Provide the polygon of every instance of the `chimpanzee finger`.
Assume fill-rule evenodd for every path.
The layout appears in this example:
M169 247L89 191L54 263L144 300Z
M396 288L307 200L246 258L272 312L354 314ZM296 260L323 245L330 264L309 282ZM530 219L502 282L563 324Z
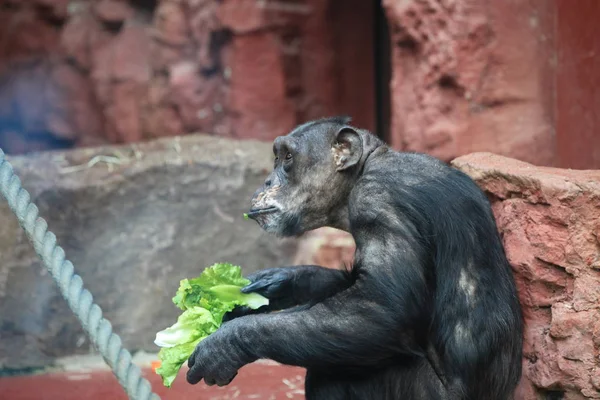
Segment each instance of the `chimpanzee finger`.
M193 385L198 383L199 382L203 379L203 377L199 370L199 365L195 365L195 367L193 366L189 369L186 375L186 378L188 383Z
M249 280L253 283L261 279L263 277L268 274L268 270L264 269L262 270L256 271L250 274L245 278Z
M255 311L246 306L237 306L231 311L226 313L223 317L222 322L224 323L232 320L236 318L251 314Z
M216 380L211 378L205 378L205 382L207 386L212 386L216 384Z
M250 284L246 286L241 289L241 292L246 294L251 293L255 293L264 294L263 292L266 290L271 283L270 280L265 279L261 279L257 281Z
M196 349L195 349L188 359L188 368L192 368L194 366L196 358Z
M230 384L237 375L237 371L231 378L224 380L217 380L216 382L217 386L221 387Z

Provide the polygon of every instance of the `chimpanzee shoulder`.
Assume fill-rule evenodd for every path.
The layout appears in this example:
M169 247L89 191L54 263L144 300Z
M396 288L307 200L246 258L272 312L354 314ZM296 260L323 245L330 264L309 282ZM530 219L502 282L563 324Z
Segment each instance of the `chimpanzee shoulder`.
M392 212L423 220L417 222L421 225L441 208L448 207L454 202L470 196L482 199L477 186L465 175L450 166L435 158L425 154L396 152L385 145L373 152L366 161L361 175L356 182L349 199L350 218L356 217L367 214L378 215L386 208L393 208Z
M355 186L349 201L356 207L360 207L362 213L367 207L376 208L384 205L384 201L402 210L404 208L417 207L423 215L435 215L445 208L459 206L465 201L470 204L474 202L487 205L487 199L481 190L469 176L434 157L424 154L392 151L388 146L383 146L372 153L365 163L362 173Z

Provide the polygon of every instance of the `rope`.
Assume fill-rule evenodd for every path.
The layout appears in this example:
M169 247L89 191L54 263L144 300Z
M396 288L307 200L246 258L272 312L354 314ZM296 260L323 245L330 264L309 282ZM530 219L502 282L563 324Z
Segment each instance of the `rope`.
M132 356L122 345L120 337L112 331L111 323L103 317L101 308L93 302L93 298L90 292L84 288L82 278L75 273L73 264L65 258L65 252L56 242L56 236L51 232L47 230L47 222L39 216L39 211L36 205L31 202L29 193L22 187L19 177L13 172L13 168L4 156L4 152L0 148L0 193L7 201L10 208L18 219L20 225L25 231L37 254L41 259L59 287L62 294L71 309L76 315L91 341L101 354L104 360L111 368L117 379L128 395L129 399L140 400L160 400L160 397L152 392L150 383L142 376L140 368L132 363Z

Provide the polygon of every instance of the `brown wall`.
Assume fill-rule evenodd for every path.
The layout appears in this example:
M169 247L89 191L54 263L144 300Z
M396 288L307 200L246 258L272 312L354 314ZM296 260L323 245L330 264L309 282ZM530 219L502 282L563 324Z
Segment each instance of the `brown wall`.
M0 11L0 146L13 153L70 145L87 145L102 142L134 142L155 137L201 132L233 137L271 140L304 120L340 113L353 115L356 123L372 129L374 116L372 53L372 4L359 0L345 1L337 0L275 1L257 2L253 0L195 1L158 1L155 9L142 7L153 2L108 0L90 1L33 0L29 2L7 1Z
M392 100L392 133L390 141L397 148L428 152L447 160L470 152L489 151L538 164L582 169L600 167L600 36L596 25L600 18L600 3L596 0L570 1L566 0L510 0L491 2L468 0L450 2L389 0L384 2L391 25L393 59Z
M600 18L600 2L596 0L581 0L576 3L566 0L557 0L556 5L556 17L555 21L557 55L556 92L557 163L560 167L581 169L588 168L600 169L600 36L598 25Z
M375 47L376 1L356 0L228 0L218 1L62 0L5 1L0 9L0 147L11 152L104 142L133 142L150 138L198 132L269 141L305 120L333 114L350 114L358 126L376 129L376 104L387 114L385 93L376 100L376 77L386 85L386 66L391 67L389 129L380 132L395 148L427 152L446 160L474 151L489 151L538 164L580 168L600 168L599 89L600 72L598 56L600 45L595 24L600 18L600 3L595 0L580 0L575 8L568 0L458 0L445 2L382 0L389 27L390 51L375 60L375 48L387 46L381 37Z
M551 164L554 159L552 108L543 106L547 96L545 77L551 61L548 49L552 47L552 38L545 35L549 2L510 0L499 2L486 2L479 0L440 2L432 0L403 2L390 0L385 2L391 24L394 73L392 83L393 132L391 142L398 148L428 152L446 160L475 151L490 151L541 164Z

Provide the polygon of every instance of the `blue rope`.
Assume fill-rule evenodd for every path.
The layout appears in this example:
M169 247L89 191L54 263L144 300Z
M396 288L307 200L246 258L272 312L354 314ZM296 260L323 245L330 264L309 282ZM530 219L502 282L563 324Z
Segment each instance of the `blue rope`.
M160 400L160 397L152 392L150 383L142 376L140 368L132 363L132 356L122 345L120 337L112 331L111 323L103 317L101 308L93 302L93 298L90 292L84 288L82 278L75 273L73 264L65 258L65 252L56 242L56 236L51 232L47 230L47 222L39 216L39 210L30 200L30 195L21 185L21 181L14 172L12 165L4 158L4 152L0 148L0 192L17 218L20 225L25 231L36 252L58 285L62 294L71 309L76 315L93 344L100 352L106 363L110 366L122 387L124 388L130 399L141 400Z

